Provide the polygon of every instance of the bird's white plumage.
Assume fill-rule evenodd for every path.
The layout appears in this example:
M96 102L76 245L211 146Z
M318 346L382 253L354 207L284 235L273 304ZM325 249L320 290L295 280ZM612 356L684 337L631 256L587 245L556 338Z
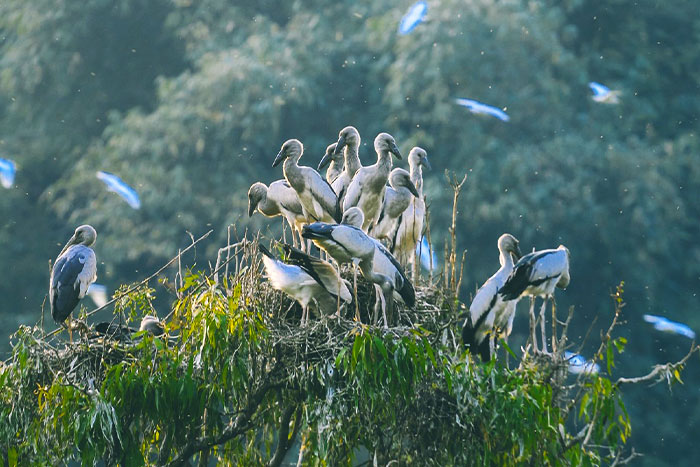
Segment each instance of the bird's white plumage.
M568 364L568 371L573 374L597 374L600 370L599 365L594 362L590 362L585 359L582 355L573 353L574 352L566 351L564 353L564 357Z
M134 209L138 209L142 206L137 192L132 187L127 184L118 176L108 172L102 171L98 171L96 175L98 179L105 183L108 190L117 194L121 197Z
M402 18L398 27L398 33L401 35L405 35L413 31L420 23L424 21L429 6L425 0L420 0L411 6L411 7Z
M390 186L386 188L383 201L376 223L369 229L372 236L378 239L386 238L392 243L401 216L409 205L413 197L417 192L415 187L410 178L410 174L405 169L399 168L394 168L390 174L389 178Z
M606 86L600 83L596 82L589 82L589 87L593 93L592 99L599 103L611 104L615 104L619 103L619 99L620 91L616 90L611 90Z
M669 320L664 317L646 314L642 318L647 322L653 324L655 329L660 330L658 331L681 335L694 340L697 334L688 326L682 323Z
M492 116L504 122L509 122L510 118L504 111L496 107L488 105L472 99L460 98L456 98L455 101L457 104L467 108L471 113Z
M12 187L15 178L16 172L16 165L14 161L8 159L0 158L0 183L3 187L8 189Z
M107 288L105 285L95 283L91 283L88 288L87 294L93 301L98 308L106 305L108 301Z

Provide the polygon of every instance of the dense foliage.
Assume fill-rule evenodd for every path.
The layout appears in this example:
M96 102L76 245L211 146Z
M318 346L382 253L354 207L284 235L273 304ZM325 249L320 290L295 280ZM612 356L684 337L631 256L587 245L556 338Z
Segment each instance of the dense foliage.
M89 332L74 344L48 337L38 328L23 327L16 333L12 357L0 369L0 455L9 465L56 464L73 458L87 465L100 461L125 465L177 465L193 459L205 466L207 458L228 465L275 465L296 461L299 450L307 465L349 465L368 458L384 465L391 460L418 465L601 465L629 459L630 420L622 400L622 386L636 381L613 377L615 353L623 351L626 340L613 334L622 307L621 288L614 298L615 319L603 339L595 359L604 365L603 373L569 376L561 351L566 342L566 328L557 337L558 351L553 354L526 353L515 370L495 361L476 363L456 339L458 315L464 308L446 287L419 287L416 309L402 311L399 325L386 330L346 319L355 312L347 309L342 318L327 317L301 328L290 300L260 280L260 263L254 242L242 245L233 273L219 282L218 274L190 273L182 283L167 329L169 336L155 337L145 332L124 340L109 339ZM132 321L151 309L154 290L144 284L119 292L115 312ZM683 363L658 368L638 383L662 379L679 380ZM367 283L360 282L362 315L371 308Z
M55 256L77 224L90 222L98 229L98 275L111 289L142 277L197 234L212 227L223 241L230 223L278 231L279 223L245 216L245 192L253 181L271 182L282 174L268 167L284 139L295 137L305 142L307 164L315 167L325 147L347 123L357 126L363 136L362 161L372 161L371 139L380 131L392 132L404 153L415 144L425 148L435 170L424 183L431 210L433 240L441 252L451 212L441 170L468 171L461 207L458 243L468 251L462 294L463 300L496 269L495 240L506 230L518 237L524 250L567 244L572 254L572 284L559 299L562 307L577 305L570 332L582 338L595 318L599 327L611 314L605 298L621 279L626 282L625 335L631 342L618 365L636 374L653 364L682 357L687 343L657 334L640 319L643 313L663 314L700 330L700 248L695 240L700 228L700 176L698 132L700 29L696 2L552 0L445 0L429 3L429 19L407 36L396 35L396 24L412 1L288 1L160 0L147 2L6 0L0 2L0 155L18 162L15 188L0 191L0 265L12 274L0 283L0 336L39 320L48 280L47 261ZM693 436L700 426L699 376L695 370L669 400L663 388L654 388L657 402L631 388L627 405L636 429L632 442L650 454L640 462L700 463ZM94 178L95 170L114 171L139 191L144 207L135 212ZM508 110L510 123L475 116L453 103L455 97L472 97ZM594 79L622 91L620 105L599 105L590 99L586 83ZM170 305L159 285L156 307L163 314ZM526 326L518 316L514 340L521 343ZM9 351L8 341L2 338L0 351ZM586 355L594 351L587 340Z

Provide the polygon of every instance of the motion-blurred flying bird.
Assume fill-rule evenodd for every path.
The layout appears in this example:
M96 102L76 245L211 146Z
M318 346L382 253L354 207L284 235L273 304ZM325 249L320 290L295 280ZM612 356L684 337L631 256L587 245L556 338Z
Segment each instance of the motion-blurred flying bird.
M390 242L395 241L395 236L401 216L408 207L413 197L418 197L419 193L411 180L410 174L405 169L399 168L394 168L389 175L389 182L390 186L386 188L382 205L378 218L375 224L370 227L370 235L377 239L386 239Z
M98 171L96 175L98 179L102 181L107 186L107 190L115 193L121 197L134 209L138 209L142 206L137 192L132 187L127 184L118 176L108 172L102 171Z
M507 337L512 329L512 323L511 319L515 312L517 301L505 301L502 295L501 290L514 268L514 264L521 256L518 240L512 234L504 233L498 240L499 260L501 267L479 288L469 308L469 314L462 327L462 335L463 343L471 349L472 353L479 353L483 361L489 361L495 349L495 339L497 333L504 332Z
M604 85L596 82L589 82L589 87L593 93L592 99L596 102L600 103L611 104L618 104L621 91L617 90L611 90Z
M343 211L356 206L360 208L364 215L363 231L367 232L378 216L383 200L389 175L392 168L392 154L401 160L401 155L393 137L386 133L381 133L375 138L374 147L377 154L377 163L360 168L353 177L347 190L343 204Z
M313 168L304 166L299 166L298 162L303 153L303 146L301 142L295 139L290 139L283 144L273 163L274 168L284 160L283 171L285 178L297 193L305 214L307 222L321 221L328 222L339 222L343 216L338 201L338 197L329 183Z
M352 297L346 281L341 279L333 266L329 263L310 256L296 249L289 245L283 244L286 256L284 260L276 259L264 245L259 243L258 247L263 256L263 261L267 276L273 288L284 292L300 304L303 310L301 324L304 325L308 323L309 307L311 301L315 300L321 313L330 314L332 310L336 310L338 297L340 294L340 300L345 303L352 303Z
M573 374L595 374L599 373L600 369L599 365L592 361L588 361L581 355L568 351L564 351L564 357L568 364L568 371Z
M285 179L272 182L268 188L264 183L258 182L254 183L249 189L248 194L248 216L252 216L256 209L264 216L271 218L282 215L285 218L291 229L293 242L296 246L297 242L296 234L303 250L304 243L301 237L301 227L306 221L306 217L296 191L291 186Z
M107 287L104 285L96 283L90 284L88 289L87 294L98 308L105 306L108 302Z
M52 317L56 323L65 326L65 322L79 302L86 294L89 286L95 281L97 276L96 265L96 257L94 252L90 247L95 243L97 234L94 228L89 225L81 225L75 231L58 256L51 271L49 297Z
M8 159L0 158L0 183L3 187L7 189L11 188L14 182L15 177L16 173L16 165L14 161Z
M475 114L489 115L499 119L505 122L509 122L510 118L503 110L480 102L475 100L463 98L456 98L455 102L459 105L466 107L471 112Z
M425 18L427 13L428 5L426 1L422 0L412 5L411 7L402 18L398 27L398 33L401 35L406 35L413 31Z
M664 317L646 314L642 318L647 322L653 324L654 328L660 331L684 336L690 339L695 339L696 333L688 326L678 322L671 321Z

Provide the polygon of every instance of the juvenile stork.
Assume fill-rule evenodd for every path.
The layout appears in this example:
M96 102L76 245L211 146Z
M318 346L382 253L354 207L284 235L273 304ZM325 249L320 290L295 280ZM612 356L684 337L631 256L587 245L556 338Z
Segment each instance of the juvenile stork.
M289 225L292 233L292 242L296 245L297 239L295 236L295 231L298 236L301 247L303 250L304 243L301 238L301 227L307 221L300 201L296 192L287 181L283 179L271 183L269 187L259 181L250 186L248 193L248 213L250 218L256 210L266 217L272 218L280 215L284 217Z
M405 265L412 264L414 279L418 269L415 260L415 250L423 234L425 214L425 201L423 193L423 176L422 172L423 166L430 171L431 167L425 150L419 147L414 147L410 152L408 157L411 179L419 195L411 199L409 205L401 216L393 243L392 252L398 259L400 263Z
M544 299L540 312L542 340L543 349L546 353L545 310L547 300L553 298L555 287L565 289L570 281L569 265L570 255L569 250L561 244L557 249L551 249L535 251L524 256L518 260L506 282L500 290L504 301L516 301L525 294L531 297L530 316L531 323L530 328L533 346L536 350L536 341L534 332L535 322L534 310L535 298L540 296Z
M326 171L326 181L333 186L333 184L336 180L344 171L344 156L342 152L336 152L337 143L333 143L326 147L326 151L318 166L319 171L328 164L328 168Z
M413 197L419 196L419 193L411 180L410 175L405 169L399 168L394 168L390 174L389 181L390 186L386 188L383 202L377 222L370 229L370 234L377 239L387 239L393 246L394 237L398 227L398 223L403 213L409 205Z
M378 217L385 191L388 178L392 168L392 154L401 160L401 155L393 137L386 133L381 133L375 138L374 145L377 156L377 163L361 168L356 172L349 185L343 203L343 211L355 206L360 208L365 216L362 229L365 233Z
M309 306L312 300L316 301L319 311L327 313L336 309L338 298L346 303L352 303L352 296L349 291L347 282L341 279L332 265L317 258L312 257L289 245L283 244L286 256L284 261L275 258L265 246L259 243L258 247L263 256L263 261L267 276L273 288L284 292L300 304L303 310L301 323L302 327L308 323L309 315Z
M284 160L283 170L285 178L297 194L304 211L307 222L321 221L328 222L340 222L342 215L336 194L328 182L313 168L304 166L299 166L298 162L303 153L303 146L301 142L295 139L290 139L283 144L272 165L274 167Z
M462 339L465 346L469 347L472 353L479 353L483 361L489 361L495 349L495 338L498 331L505 331L506 338L512 329L511 317L515 314L516 301L505 301L500 291L514 268L514 260L517 261L521 256L518 240L510 234L505 233L498 240L499 260L501 267L479 288L469 308L469 314L462 327Z
M333 156L343 154L344 165L342 173L332 182L332 186L338 197L340 206L342 207L347 189L356 172L362 167L359 157L359 148L361 140L358 130L351 126L343 128L339 133L339 136ZM324 156L319 165L319 169L330 163L331 157Z
M50 277L49 299L52 317L56 323L66 327L70 330L70 326L65 326L65 321L71 314L79 302L86 294L89 287L97 278L96 261L95 253L90 247L95 243L97 234L95 229L89 225L81 225L75 231L58 256L53 266Z

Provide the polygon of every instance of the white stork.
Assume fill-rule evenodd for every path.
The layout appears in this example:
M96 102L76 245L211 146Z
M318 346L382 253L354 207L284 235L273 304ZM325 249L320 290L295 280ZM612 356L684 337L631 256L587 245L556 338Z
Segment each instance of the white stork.
M423 179L422 168L431 169L425 150L419 147L414 147L410 152L408 157L411 179L419 195L410 200L409 205L401 216L397 229L392 247L392 253L396 256L400 263L405 265L412 264L414 279L417 272L417 267L415 260L415 250L423 234L426 207L423 192Z
M499 260L501 267L479 288L469 308L469 314L462 327L462 338L465 345L469 347L473 353L479 353L483 361L489 361L495 349L494 339L498 330L504 331L507 337L512 329L511 317L515 314L516 301L505 301L501 295L500 290L513 270L515 261L521 257L518 240L510 234L504 233L498 240Z
M336 194L328 182L313 168L304 166L299 166L298 162L303 153L303 146L301 142L295 139L290 139L283 144L272 165L274 167L284 160L283 170L285 178L297 193L305 214L307 222L321 221L330 222L340 222L342 215Z
M248 216L252 216L256 209L264 216L271 218L282 215L285 218L291 229L293 242L296 246L297 239L295 236L295 231L298 236L301 247L304 248L304 243L301 238L301 227L307 221L300 201L296 192L287 181L283 179L271 183L269 187L259 181L250 186L248 193Z
M286 256L284 261L277 259L260 243L258 247L263 255L263 261L268 279L272 287L285 293L299 303L303 310L301 323L302 327L308 323L309 306L312 300L316 301L319 311L328 313L336 308L339 294L341 300L346 303L352 303L352 296L349 291L347 282L341 279L333 266L327 262L310 256L289 245L283 244Z
M545 308L548 299L552 298L555 288L565 289L570 281L569 266L570 252L565 246L561 245L556 249L551 249L535 251L524 256L516 263L512 272L500 291L505 301L517 300L524 295L532 296L530 312L531 326L531 338L536 348L536 342L534 332L534 301L536 297L544 297L540 313L543 350L546 352Z
M91 283L95 282L97 277L96 258L94 251L90 248L96 241L97 234L95 229L89 225L81 225L75 231L58 256L51 270L49 296L52 317L56 323L65 326L65 321L71 314L79 302L86 294Z
M388 178L392 168L392 154L401 160L401 155L393 137L386 133L381 133L375 138L374 145L377 156L377 162L373 165L362 167L356 172L349 185L343 202L343 211L355 206L361 209L365 218L361 229L366 233L378 216L383 200Z

